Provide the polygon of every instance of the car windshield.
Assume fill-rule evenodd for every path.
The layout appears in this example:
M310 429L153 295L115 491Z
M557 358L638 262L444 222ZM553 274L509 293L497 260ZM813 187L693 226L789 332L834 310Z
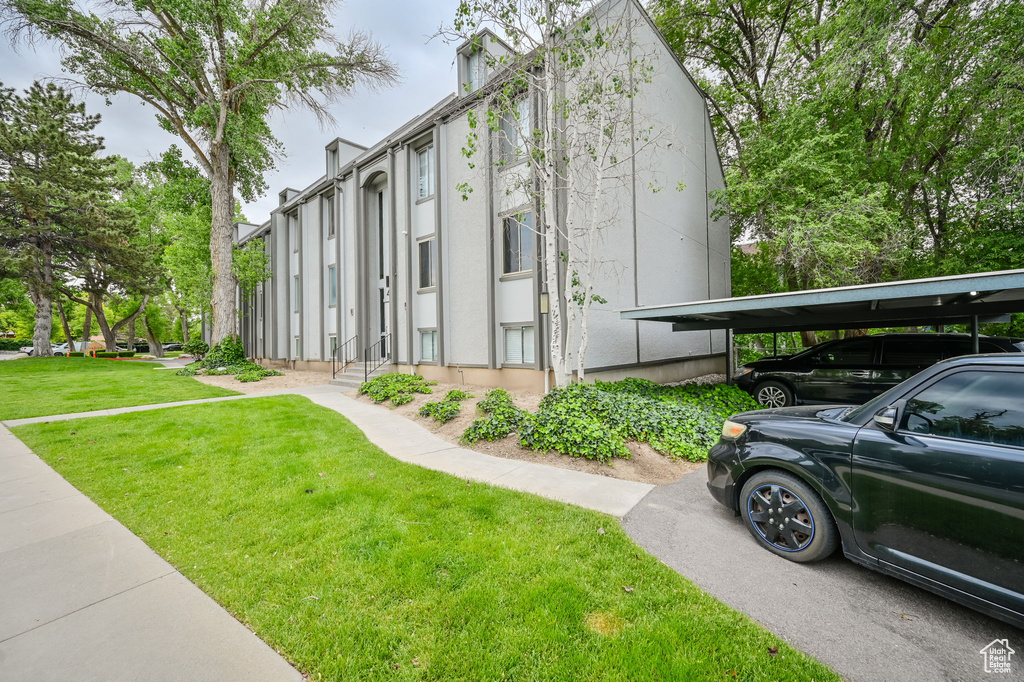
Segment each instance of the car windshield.
M895 393L901 388L902 384L898 384L867 402L860 406L851 408L840 418L843 421L848 422L857 423L867 415L873 414L891 402L891 395Z

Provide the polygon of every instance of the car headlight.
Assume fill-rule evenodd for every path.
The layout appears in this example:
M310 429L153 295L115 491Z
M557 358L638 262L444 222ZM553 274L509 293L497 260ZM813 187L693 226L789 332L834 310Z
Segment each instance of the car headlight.
M737 379L746 375L752 372L754 368L747 368L741 367L733 374L733 379Z
M727 420L726 420L722 429L722 438L729 440L734 440L740 437L747 429L746 425Z

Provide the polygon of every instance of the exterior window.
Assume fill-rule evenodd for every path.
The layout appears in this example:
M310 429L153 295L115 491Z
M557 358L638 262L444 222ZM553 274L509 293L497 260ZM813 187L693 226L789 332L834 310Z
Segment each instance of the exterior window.
M505 328L504 333L504 362L510 364L534 364L534 329L531 325L523 327Z
M500 132L501 158L506 161L513 161L525 157L527 152L525 138L532 135L532 130L529 101L525 96L513 104L510 110L503 113L500 123Z
M1024 374L1012 372L963 371L943 378L922 391L906 403L901 428L916 433L960 440L1024 447L1024 429L1020 428L1024 414L1017 398L1024 390Z
M467 91L472 92L480 88L484 83L484 73L485 65L484 54L482 49L477 49L468 55L466 60L467 72Z
M436 243L434 238L418 242L419 254L419 288L424 289L436 286Z
M294 359L301 359L301 338L297 335L294 339Z
M437 359L437 330L421 331L421 360L425 362L435 362Z
M301 306L301 302L300 279L298 274L293 277L293 304L294 312L300 312Z
M331 357L335 357L338 345L337 342L337 335L331 334L329 337L329 343L330 353Z
M293 253L298 253L299 249L299 239L298 220L296 214L290 214L288 218L289 232L293 242Z
M329 306L336 306L338 297L337 269L335 265L329 265L328 268L328 280L329 284L328 288L329 292Z
M503 221L503 256L502 261L503 265L502 274L508 274L530 271L533 267L535 241L533 227L533 213L527 212L513 216L508 216Z
M435 162L434 149L433 144L417 152L418 170L418 182L417 199L424 199L434 195L434 168Z
M323 196L323 220L326 226L328 238L334 238L336 233L335 221L334 194Z

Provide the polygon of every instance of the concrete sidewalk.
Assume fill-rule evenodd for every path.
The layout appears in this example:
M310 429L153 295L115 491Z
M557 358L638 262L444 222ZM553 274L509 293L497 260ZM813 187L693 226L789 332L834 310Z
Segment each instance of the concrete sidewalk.
M395 458L430 469L444 472L466 479L488 483L496 486L534 494L621 517L627 513L656 486L553 467L540 464L496 457L453 445L424 428L384 407L355 400L342 392L306 394L313 402L341 413L365 433L369 440Z
M302 675L129 531L74 488L4 428L0 426L0 680L180 681L275 680L301 682Z

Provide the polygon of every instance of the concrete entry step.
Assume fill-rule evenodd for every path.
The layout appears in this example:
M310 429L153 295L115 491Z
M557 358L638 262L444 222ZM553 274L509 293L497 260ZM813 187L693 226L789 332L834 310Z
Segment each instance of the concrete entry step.
M347 366L345 373L340 373L328 383L332 385L358 389L363 382L365 377L365 367L364 363L360 362ZM370 379L393 371L393 365L388 363L376 369L369 374Z

